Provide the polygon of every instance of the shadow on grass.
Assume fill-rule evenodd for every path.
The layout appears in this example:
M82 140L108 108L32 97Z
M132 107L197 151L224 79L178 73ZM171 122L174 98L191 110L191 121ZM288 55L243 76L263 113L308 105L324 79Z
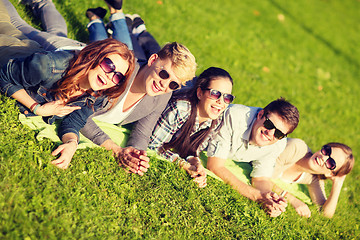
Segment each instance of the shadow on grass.
M67 14L64 17L68 27L68 29L73 29L73 31L72 31L75 35L75 40L77 40L84 43L88 43L89 41L89 35L86 26L81 22L77 16L78 16L78 13L77 13L73 10L71 5L63 4L62 7L63 11L66 11Z
M354 59L350 56L334 46L333 44L314 32L311 28L307 26L302 22L300 21L293 15L288 11L273 0L269 0L270 4L271 3L277 8L288 16L297 24L316 39L321 42L334 52L337 55L341 56L345 59L351 64L357 67L360 67L360 64Z

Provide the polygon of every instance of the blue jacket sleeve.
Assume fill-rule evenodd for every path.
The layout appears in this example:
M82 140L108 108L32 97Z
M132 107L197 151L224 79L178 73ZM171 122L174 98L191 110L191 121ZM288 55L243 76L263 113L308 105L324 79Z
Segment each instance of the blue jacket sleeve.
M63 136L63 135L70 132L75 133L78 137L79 140L79 131L84 127L86 123L88 118L97 110L101 108L102 108L104 101L107 101L107 98L103 97L100 97L96 99L95 104L94 102L92 106L88 100L83 107L80 109L73 112L66 116L62 121L58 129L58 135L61 140Z
M55 52L41 52L33 54L31 56L21 59L12 59L0 69L0 88L3 93L10 97L16 92L22 89L26 89L41 85L47 88L51 88L55 82L61 79L63 73L69 65L69 61L74 55L73 53L66 51L59 51Z

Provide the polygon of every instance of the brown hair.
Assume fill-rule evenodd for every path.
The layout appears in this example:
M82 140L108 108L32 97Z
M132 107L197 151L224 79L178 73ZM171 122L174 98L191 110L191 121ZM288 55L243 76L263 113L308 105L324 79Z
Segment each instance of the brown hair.
M346 155L346 160L342 167L334 171L334 175L337 176L343 176L348 174L353 168L355 161L352 151L352 149L348 146L344 144L335 142L331 142L331 143L326 144L333 148L340 148Z
M298 109L284 98L280 98L270 103L263 109L264 111L264 116L265 116L269 113L274 113L278 115L280 117L289 125L290 125L290 129L288 133L285 134L289 134L294 131L297 126L299 122L299 114Z
M114 39L108 39L94 42L88 45L77 54L74 58L70 60L69 65L62 78L58 83L58 88L54 89L56 98L67 101L71 100L71 95L80 89L79 84L79 80L91 70L98 66L103 59L110 54L119 54L122 58L128 62L129 66L125 76L126 80L123 84L112 87L111 88L98 91L96 96L106 95L110 99L115 99L119 97L126 88L126 84L134 69L135 63L135 59L133 54L124 43L122 43Z

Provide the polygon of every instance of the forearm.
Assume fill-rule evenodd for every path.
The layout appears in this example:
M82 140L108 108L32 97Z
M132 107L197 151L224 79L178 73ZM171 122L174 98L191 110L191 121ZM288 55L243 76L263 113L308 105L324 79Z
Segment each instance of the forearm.
M80 131L84 136L96 144L100 146L106 141L111 140L111 138L95 123L91 117L89 117L85 125Z
M253 187L245 183L240 180L225 167L224 166L220 167L207 167L226 183L230 185L238 192L242 195L254 201L255 201L262 198L260 190L256 189Z
M35 104L38 103L32 98L31 98L29 94L23 89L17 91L13 94L10 96L15 99L29 109Z
M338 200L341 190L343 183L344 182L334 182L332 187L331 192L328 198L322 207L322 211L324 216L330 218L332 218L335 212Z
M104 149L108 150L112 150L115 153L119 151L122 148L116 144L113 140L109 139L105 141L99 146L106 148Z
M253 177L252 180L252 186L259 190L263 193L269 192L272 191L273 185L273 184L269 178L265 177Z

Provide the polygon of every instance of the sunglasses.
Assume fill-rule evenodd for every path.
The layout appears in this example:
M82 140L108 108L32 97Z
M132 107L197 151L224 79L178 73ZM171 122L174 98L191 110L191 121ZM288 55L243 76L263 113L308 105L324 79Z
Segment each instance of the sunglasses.
M161 68L163 67L156 67L161 69L162 69L162 70L158 72L159 77L164 80L166 80L170 78L170 74L164 69ZM170 80L169 87L171 90L175 90L179 88L180 88L180 84L175 81L171 81Z
M275 129L274 136L279 140L280 140L287 136L288 135L283 133L283 132L276 128L272 121L265 116L265 120L266 119L263 124L266 129L268 130Z
M231 94L223 93L217 90L213 89L211 89L208 88L204 90L209 90L210 94L210 96L209 97L214 100L218 100L222 95L223 97L223 99L226 104L231 104L233 101L235 97Z
M112 60L108 58L105 58L101 61L100 66L105 73L111 73L113 72L114 74L111 80L114 84L119 85L123 83L124 82L126 78L121 72L117 72L115 71L116 67L112 61Z
M336 163L334 159L330 157L332 151L331 150L331 146L327 145L324 145L321 149L321 153L326 156L328 156L328 159L325 161L324 161L326 168L328 168L330 170L334 170L336 167Z

